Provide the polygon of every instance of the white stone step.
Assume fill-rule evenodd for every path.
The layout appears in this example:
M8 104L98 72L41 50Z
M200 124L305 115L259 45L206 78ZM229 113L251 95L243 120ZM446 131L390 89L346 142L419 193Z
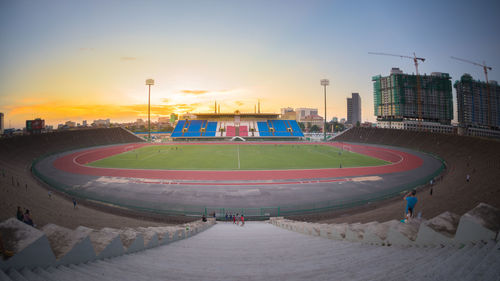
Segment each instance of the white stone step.
M220 223L209 229L187 239L183 239L150 249L126 255L76 265L52 267L44 269L34 269L32 273L38 273L38 277L55 281L64 280L78 281L83 280L222 280L388 280L413 280L442 279L453 276L454 280L460 279L458 271L477 271L488 261L488 270L499 267L499 260L492 243L490 249L476 245L470 245L460 249L452 247L422 247L380 246L328 239L311 235L305 235L261 222L249 222L243 227L228 223ZM482 275L474 275L479 277L494 276L495 271L491 270ZM196 233L197 225L190 225L191 233ZM321 232L325 225L313 224ZM369 226L364 226L366 233Z
M66 273L55 267L49 267L45 269L46 272L50 274L53 280L61 281L72 280L73 280L73 277L66 274Z
M460 264L460 268L457 271L453 272L451 276L457 278L455 279L459 279L461 278L471 271L480 264L491 251L491 250L495 248L495 243L494 241L490 241L480 249L478 249L475 251L464 257L467 261L462 264Z
M429 273L423 275L423 277L429 280L442 280L450 277L455 271L459 270L461 264L465 263L467 261L467 257L474 254L478 250L483 246L481 245L475 245L469 248L460 249L451 255L445 258L441 259L436 259L436 263L432 271L429 271Z
M120 238L118 234L114 231L106 228L102 230L93 230L89 236L92 243L93 247L98 259L118 256L124 254L124 248Z
M96 259L96 255L92 246L89 235L92 231L92 229L80 227L74 230L72 230L52 224L48 224L42 228L42 230L48 238L51 248L57 260L57 265L70 264L75 264Z
M389 229L386 240L388 245L396 245L400 246L413 245L417 237L417 234L420 226L421 220L419 219L412 219L407 222L395 224Z
M5 274L3 270L0 270L0 281L12 281L12 280L6 273Z
M27 279L20 274L17 270L13 269L9 269L7 272L7 275L14 281L27 281Z
M61 276L63 277L67 276L69 278L65 280L78 281L84 281L93 280L93 277L90 276L86 274L82 274L77 271L73 270L67 266L59 266L56 268L60 271L57 274L57 276ZM97 280L99 279L94 279Z
M393 256L378 260L374 263L370 263L369 266L375 266L375 268L364 267L357 273L365 272L365 274L361 274L362 276L358 278L352 280L386 280L390 277L394 277L398 275L403 275L405 271L415 265L415 261L419 260L424 259L429 256L430 252L423 249L419 249L419 251L415 251L414 255L402 255L395 253ZM438 249L432 249L432 251L438 251Z
M3 235L3 240L10 239L13 241L2 241L6 245L12 245L9 250L16 254L7 260L3 266L6 268L22 269L20 268L24 267L49 266L55 263L56 259L52 251L48 240L44 233L39 230L20 221L15 218L12 218L0 223L0 232L8 231L9 235Z
M427 221L422 222L420 226L419 231L417 235L416 244L419 245L435 246L438 245L450 245L454 244L453 238L456 233L460 218L460 216L456 214L449 212L445 212Z
M43 280L48 281L57 281L57 279L53 277L50 273L41 268L38 267L31 270L31 271L38 276Z
M478 280L494 280L500 276L500 242L498 242L495 247L492 248L489 252L484 258L482 262L475 267L475 268L465 275L464 280L469 280L473 281Z
M468 243L471 241L487 241L496 239L497 235L500 230L500 210L485 203L480 203L477 207L463 215L460 219L459 225L454 240L458 243Z
M407 267L400 267L400 269L391 273L391 280L404 280L408 276L414 276L419 274L423 272L432 272L431 267L436 264L436 260L453 254L457 251L453 248L420 248L419 250L425 253L419 257L415 257L411 265ZM402 251L406 251L411 253L415 248L407 248L407 249L402 248L401 247ZM418 280L417 278L413 280Z
M30 269L26 268L22 268L19 272L26 280L33 281L44 281L44 279L37 274L33 273Z
M102 270L94 266L95 262L93 262L88 264L82 264L77 266L75 265L68 265L68 269L82 277L86 278L88 280L112 280L114 279L110 279L110 275ZM123 272L123 274L122 278L125 278L127 276L127 272ZM119 279L115 276L115 281Z

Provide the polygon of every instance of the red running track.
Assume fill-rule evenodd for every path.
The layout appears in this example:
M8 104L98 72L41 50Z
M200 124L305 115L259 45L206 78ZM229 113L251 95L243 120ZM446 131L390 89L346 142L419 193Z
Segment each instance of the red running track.
M294 170L261 170L223 171L159 170L132 169L103 168L84 166L88 163L127 151L152 144L141 143L139 144L128 144L109 147L90 149L69 154L55 160L54 165L57 169L71 173L98 176L120 177L173 180L183 180L238 181L271 180L285 180L335 178L385 174L407 171L420 167L424 161L418 156L405 152L392 149L352 144L345 145L344 149L387 161L393 163L388 165L369 167L339 168ZM182 145L206 145L214 143L190 143ZM276 144L271 142L264 143L240 144L238 145L270 144ZM341 147L341 143L323 144ZM227 145L236 145L233 143L216 143Z

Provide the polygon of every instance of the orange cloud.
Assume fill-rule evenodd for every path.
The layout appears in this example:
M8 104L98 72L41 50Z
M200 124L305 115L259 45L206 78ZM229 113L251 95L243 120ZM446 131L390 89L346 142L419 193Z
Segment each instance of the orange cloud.
M182 93L187 94L200 95L208 93L210 91L204 90L181 90Z
M79 122L79 120L90 120L110 118L114 122L132 121L138 118L143 118L147 116L147 104L122 105L104 104L90 104L78 105L56 102L42 104L14 106L9 107L8 116L17 122L15 123L23 124L25 120L36 118L40 118L45 119L47 124L51 124L55 125L70 120ZM171 113L176 113L180 114L188 112L195 112L200 105L198 102L191 104L159 105L151 105L151 115L155 117L160 116L165 116Z

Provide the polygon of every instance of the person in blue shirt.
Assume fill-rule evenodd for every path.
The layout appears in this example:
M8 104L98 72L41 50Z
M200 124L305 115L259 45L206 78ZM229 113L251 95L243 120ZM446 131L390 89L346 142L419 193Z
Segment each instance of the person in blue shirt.
M418 200L416 197L416 190L413 190L407 194L403 199L407 202L405 211L407 219L414 217L414 210L415 206L418 201Z

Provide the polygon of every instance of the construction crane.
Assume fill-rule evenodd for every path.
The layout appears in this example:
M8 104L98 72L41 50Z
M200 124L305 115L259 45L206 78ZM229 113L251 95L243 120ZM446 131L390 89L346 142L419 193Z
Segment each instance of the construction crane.
M486 65L486 64L483 60L483 64L482 64L464 59L451 56L451 58L457 60L468 63L478 66L482 67L485 75L486 86L487 90L487 107L488 105L487 112L487 117L488 127L491 128L491 113L490 94L490 90L488 78L488 70L492 71L492 67Z
M412 56L401 55L385 53L373 52L368 52L369 54L376 55L380 55L393 56L403 58L408 58L413 60L415 65L417 78L416 80L417 84L417 103L418 117L418 121L419 129L421 129L422 115L421 93L420 78L418 67L419 61L424 62L426 58L419 57L418 58L414 52Z

